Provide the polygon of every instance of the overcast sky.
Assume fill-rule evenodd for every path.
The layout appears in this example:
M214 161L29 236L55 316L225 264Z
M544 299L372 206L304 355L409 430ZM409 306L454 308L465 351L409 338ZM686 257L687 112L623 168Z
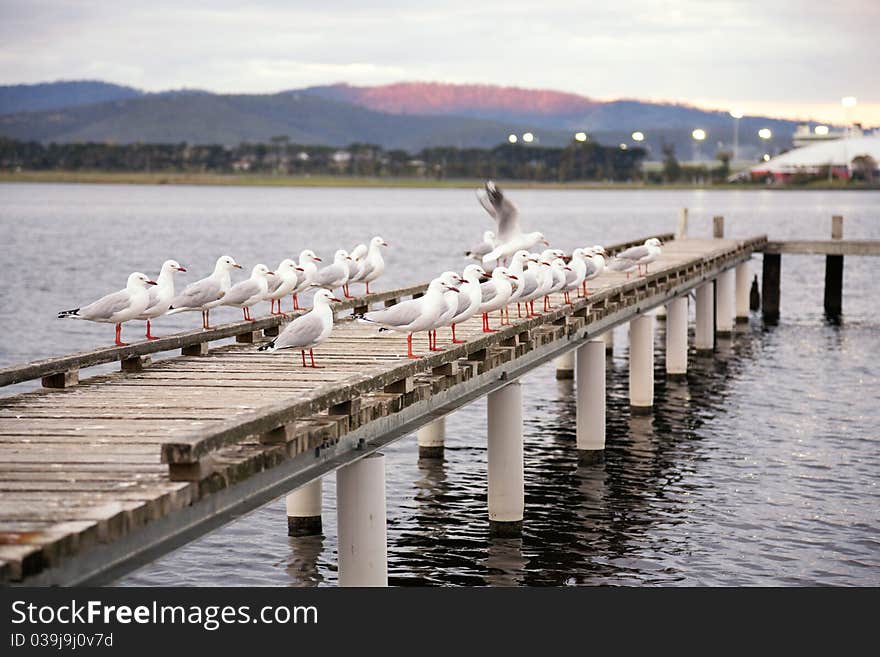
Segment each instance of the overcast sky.
M880 0L717 0L576 2L572 0L483 0L424 2L221 0L195 2L160 0L0 0L0 84L29 83L62 79L100 79L151 90L188 87L224 92L266 92L341 81L363 85L412 80L489 83L564 90L604 99L624 97L684 101L704 106L842 122L841 96L858 97L854 118L880 125L880 50Z

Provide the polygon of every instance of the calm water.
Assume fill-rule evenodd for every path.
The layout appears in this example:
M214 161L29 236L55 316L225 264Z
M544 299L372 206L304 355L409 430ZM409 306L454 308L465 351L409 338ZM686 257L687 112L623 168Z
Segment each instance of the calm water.
M877 315L879 260L846 259L843 323L831 326L822 317L823 258L784 257L780 326L764 329L758 316L711 358L692 357L688 382L666 383L663 376L663 323L657 324L656 412L649 418L629 416L626 331L619 328L609 372L608 450L605 464L579 469L574 451L574 407L571 382L557 382L550 366L524 377L526 497L525 533L521 540L489 540L485 510L485 400L447 418L447 456L444 463L419 464L413 436L386 449L390 583L397 585L594 585L598 584L733 585L880 585L880 454L875 428L880 421L880 319ZM0 295L0 366L110 343L112 328L54 320L55 313L122 286L130 270L154 273L165 258L174 257L190 268L189 281L206 274L219 254L230 253L249 269L258 260L270 265L309 246L324 256L378 233L392 243L383 287L422 280L443 269L463 265L457 254L490 225L468 190L287 189L117 186L0 185L0 254L5 269ZM769 233L772 238L827 238L832 214L844 214L846 238L880 238L880 194L835 192L599 191L513 191L527 227L541 228L556 246L612 242L651 232L674 230L680 207L690 207L693 236L709 235L712 215L724 214L730 236ZM119 583L129 585L324 585L336 582L335 481L325 479L324 537L287 538L283 498L137 571ZM195 327L200 319L196 313L157 321L156 333ZM142 327L130 325L124 334L135 340ZM229 309L218 314L218 321L239 316Z

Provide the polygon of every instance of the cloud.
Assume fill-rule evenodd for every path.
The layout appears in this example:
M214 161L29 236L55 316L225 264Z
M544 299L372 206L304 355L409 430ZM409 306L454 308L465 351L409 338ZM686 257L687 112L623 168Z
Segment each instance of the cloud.
M791 106L835 103L842 95L855 95L867 103L880 103L872 65L880 2L839 0L832 4L810 0L677 1L619 0L613 3L576 3L554 0L538 3L516 0L452 1L434 5L417 5L407 2L354 2L301 3L265 0L244 3L221 0L203 3L102 1L0 0L0 36L5 44L0 56L0 82L9 83L81 78L101 78L153 90L187 86L219 91L268 92L342 80L361 85L403 80L431 80L492 83L560 89L597 97L651 97L682 100L702 98L741 99Z

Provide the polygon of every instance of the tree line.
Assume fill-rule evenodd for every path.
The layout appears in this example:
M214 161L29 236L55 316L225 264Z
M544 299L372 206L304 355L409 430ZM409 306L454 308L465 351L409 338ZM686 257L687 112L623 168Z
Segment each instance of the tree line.
M504 144L491 148L430 147L413 154L403 150L386 150L377 145L355 143L343 148L297 144L280 135L267 143L243 143L233 147L220 145L168 144L54 143L26 142L0 138L0 168L8 170L215 173L240 173L286 175L330 175L375 177L464 178L494 178L551 182L582 181L632 181L641 179L641 163L646 154L644 149L611 147L592 142L573 142L564 148L517 144Z

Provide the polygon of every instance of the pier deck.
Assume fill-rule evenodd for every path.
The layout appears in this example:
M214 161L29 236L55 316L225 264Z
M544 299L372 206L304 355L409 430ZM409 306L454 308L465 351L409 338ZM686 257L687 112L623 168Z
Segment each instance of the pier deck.
M259 354L254 344L223 345L116 373L87 378L70 387L40 390L0 399L0 581L30 584L68 584L106 582L315 478L357 460L429 422L484 395L591 338L683 294L748 259L767 244L764 236L746 240L688 239L669 242L645 279L609 273L590 283L591 296L566 307L557 294L551 311L533 319L517 319L514 306L510 326L490 335L482 333L478 317L456 327L465 344L449 345L448 328L441 331L442 352L428 353L424 334L413 340L416 352L429 355L419 360L406 359L405 339L341 317L330 340L315 352L322 369L302 369L299 353ZM43 376L63 378L58 366L46 361L22 373L11 367L0 372L3 384ZM161 349L143 342L113 356L92 355L99 363ZM386 300L421 294L422 285L384 294ZM172 336L166 350L199 343ZM72 356L65 366L95 364Z

